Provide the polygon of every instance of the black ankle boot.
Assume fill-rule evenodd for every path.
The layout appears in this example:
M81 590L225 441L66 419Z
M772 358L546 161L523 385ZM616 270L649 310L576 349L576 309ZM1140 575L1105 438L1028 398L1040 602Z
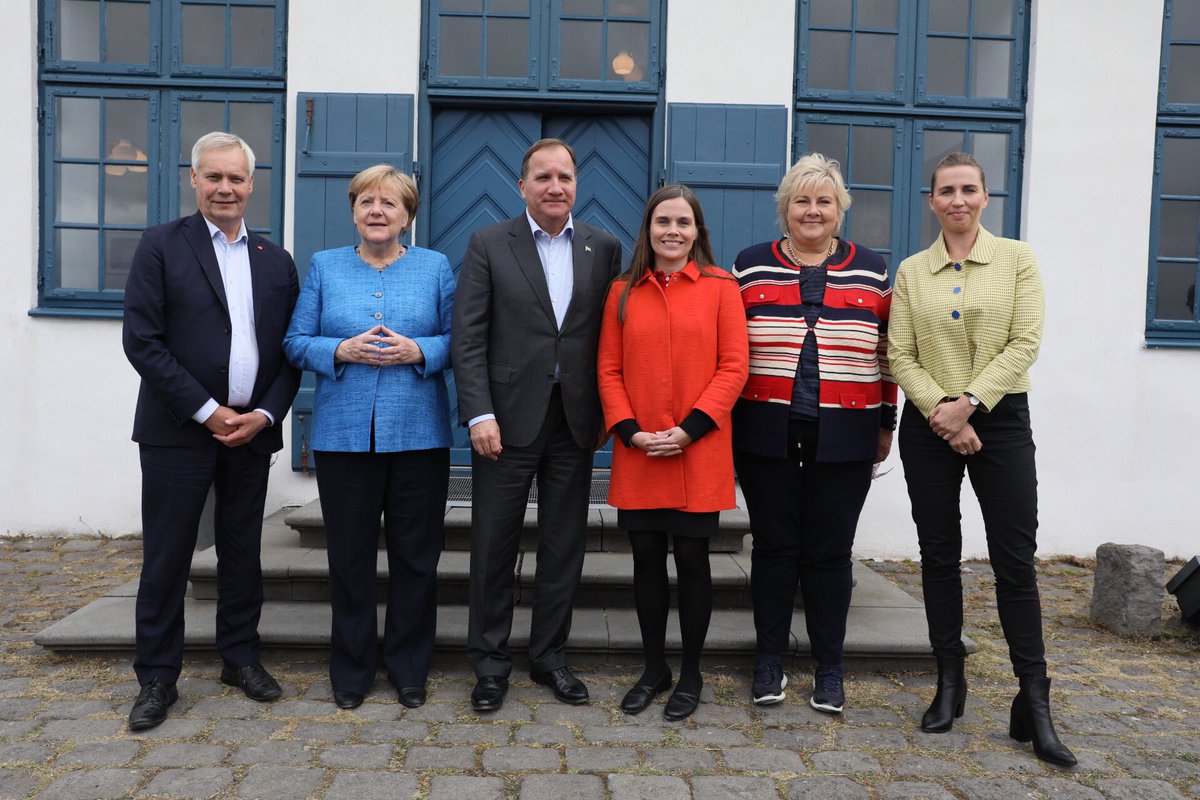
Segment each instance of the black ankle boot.
M968 686L965 676L965 657L945 656L937 656L938 671L937 690L930 707L921 718L921 730L930 733L943 733L951 730L954 719L963 717Z
M1019 742L1032 742L1035 755L1043 761L1062 766L1074 766L1078 762L1071 751L1058 739L1050 716L1049 701L1050 678L1042 676L1023 676L1019 678L1020 688L1018 695L1014 698L1011 709L1009 736Z

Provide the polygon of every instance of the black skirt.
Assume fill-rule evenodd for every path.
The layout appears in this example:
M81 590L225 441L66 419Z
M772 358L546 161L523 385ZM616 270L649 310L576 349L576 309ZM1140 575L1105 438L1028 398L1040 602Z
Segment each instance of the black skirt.
M627 531L661 531L678 536L710 538L717 533L719 525L719 512L688 512L675 509L618 509L617 526Z

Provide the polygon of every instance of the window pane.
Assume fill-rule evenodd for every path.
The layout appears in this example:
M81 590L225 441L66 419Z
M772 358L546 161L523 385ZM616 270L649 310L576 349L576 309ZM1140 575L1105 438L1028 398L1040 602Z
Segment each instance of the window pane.
M928 205L928 194L921 194L920 211L921 217L921 231L920 240L914 250L918 248L923 249L928 248L938 236L940 232L940 226L936 218L933 214Z
M1200 195L1200 139L1196 138L1164 137L1162 145L1160 192L1166 195Z
M236 102L230 104L230 130L243 138L255 153L256 161L261 165L269 165L272 155L274 108L272 104L264 103L244 103Z
M649 6L649 0L610 0L608 14L609 18L620 17L649 17L650 13Z
M1194 264L1160 263L1157 267L1157 276L1155 314L1156 320L1190 320L1194 319L1195 283L1196 268ZM1192 300L1189 305L1189 294Z
M820 153L829 158L838 160L844 167L848 167L847 160L847 148L848 126L844 125L816 124L809 123L806 128L807 134L806 150L810 153Z
M271 186L272 182L272 171L268 169L256 169L253 179L253 192L251 198L246 207L244 220L247 227L261 229L270 227L270 214L272 202Z
M868 184L891 185L893 181L893 129L880 127L856 126L853 130L854 157L851 171L853 184ZM855 192L855 205L859 195Z
M873 249L886 249L890 248L891 220L891 191L854 190L852 205L850 209L852 230L850 239Z
M185 101L180 104L180 147L179 160L190 164L192 147L199 138L208 132L225 130L224 103L218 102Z
M1200 3L1195 0L1175 0L1172 8L1171 35L1172 40L1183 40L1200 41Z
M1160 202L1159 256L1171 258L1197 258L1200 242L1200 202L1164 200Z
M850 33L814 31L810 34L808 52L808 88L849 89L849 61Z
M968 24L969 0L930 0L929 15L929 31L966 33Z
M897 0L858 0L856 27L860 29L865 28L897 29Z
M225 17L226 11L224 6L183 5L182 9L183 15L183 63L198 65L225 65L225 48L226 40Z
M1200 103L1200 45L1171 45L1167 94L1167 101L1171 103L1184 103L1191 104Z
M59 274L59 287L94 291L98 289L98 231L92 230L60 229L57 236L57 247Z
M565 15L603 16L603 0L562 0L562 13Z
M105 251L104 290L124 291L134 252L141 236L141 231L117 231L109 230L104 232Z
M482 12L482 0L441 0L440 6L442 11Z
M146 161L148 100L120 100L110 99L105 102L106 121L105 146L106 159Z
M972 86L971 97L1009 97L1010 93L1009 75L1012 53L1012 43L1007 41L987 40L974 40L972 54Z
M563 21L561 35L560 77L570 79L600 79L604 77L601 67L600 47L603 22L579 21Z
M930 37L928 41L928 52L926 70L926 95L938 95L965 96L966 59L967 41L960 39L938 38Z
M488 13L519 14L528 15L530 10L529 5L529 0L489 0L487 9Z
M1013 16L1013 9L1012 0L976 0L974 7L973 29L975 34L1008 36L1012 34Z
M478 18L442 16L440 20L438 67L439 75L481 75L482 20Z
M179 210L180 216L189 216L195 213L198 209L195 196L195 190L191 187L190 180L190 173L189 168L185 167L180 169L179 200Z
M650 25L646 23L635 23L620 22L608 24L608 43L607 64L608 78L615 80L620 79L638 81L645 79L645 69L648 63L648 57ZM621 62L614 66L614 60L623 52L628 54L633 60L633 66L627 74L622 75L616 71L619 66L623 71L629 64Z
M106 45L106 62L146 64L149 60L149 5L141 3L108 2L106 6L106 23L105 27Z
M271 67L274 63L275 31L275 9L271 7L233 7L231 11L232 39L232 66Z
M980 221L982 226L989 231L998 236L1004 236L1004 215L1007 198L991 196L987 206L981 214Z
M58 108L58 126L57 130L58 154L63 157L74 158L99 158L99 116L100 100L92 98L59 98L57 100Z
M1006 191L1007 169L1007 156L1009 144L1009 134L972 133L968 135L969 150L982 167L989 191Z
M853 4L844 0L811 0L810 24L821 26L843 26L847 27L851 25Z
M487 76L492 77L527 77L529 70L529 19L490 18L487 23Z
M57 32L59 41L59 58L66 60L74 60L98 62L100 58L99 7L99 0L61 0L59 6L59 28Z
M64 164L56 166L57 176L56 180L57 204L56 221L77 223L96 224L98 219L99 168L93 165L80 165Z
M895 91L895 65L896 37L892 35L878 34L858 34L855 43L855 87L856 91L891 93Z
M129 224L144 225L148 224L147 206L148 202L148 180L149 172L144 168L125 168L121 175L106 174L105 187L105 224Z
M921 178L922 184L930 178L933 169L943 158L951 153L964 150L964 141L963 134L958 131L927 130L924 135L924 162Z

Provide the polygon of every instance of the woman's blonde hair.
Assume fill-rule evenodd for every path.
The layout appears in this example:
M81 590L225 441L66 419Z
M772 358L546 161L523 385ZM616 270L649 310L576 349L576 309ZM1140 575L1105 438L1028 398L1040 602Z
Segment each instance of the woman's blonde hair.
M840 234L846 211L850 206L852 201L840 170L840 165L838 161L830 159L819 153L808 153L797 160L782 179L776 194L778 221L783 234L788 234L787 209L794 195L801 191L811 189L827 181L832 184L838 209L835 233Z
M351 209L353 208L359 196L368 190L382 186L394 191L400 199L409 215L409 226L415 216L419 202L419 193L415 182L410 176L399 171L389 164L379 164L365 169L353 177L349 183L348 192Z

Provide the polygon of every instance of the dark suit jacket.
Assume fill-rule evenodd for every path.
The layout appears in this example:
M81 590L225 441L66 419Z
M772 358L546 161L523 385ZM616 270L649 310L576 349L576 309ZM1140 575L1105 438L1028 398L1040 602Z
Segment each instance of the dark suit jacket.
M142 378L134 421L133 440L143 444L166 446L195 446L211 441L211 431L190 418L210 397L228 406L228 374L232 327L222 279L207 226L200 213L145 230L136 250L125 290L123 344L127 358ZM282 423L299 386L299 372L286 363L281 346L299 290L294 261L285 250L254 233L247 234L259 365L248 409L263 408L275 415L275 424L264 429L247 445L258 453L271 453L282 449Z
M522 447L533 443L544 421L554 380L555 364L559 365L562 397L571 434L579 447L594 447L602 422L596 379L596 356L599 326L608 285L620 271L621 246L613 235L575 220L573 238L573 294L560 331L557 327L544 272L525 212L514 219L476 230L471 236L459 277L453 317L451 343L460 421L465 425L472 418L489 413L496 414L503 444Z

